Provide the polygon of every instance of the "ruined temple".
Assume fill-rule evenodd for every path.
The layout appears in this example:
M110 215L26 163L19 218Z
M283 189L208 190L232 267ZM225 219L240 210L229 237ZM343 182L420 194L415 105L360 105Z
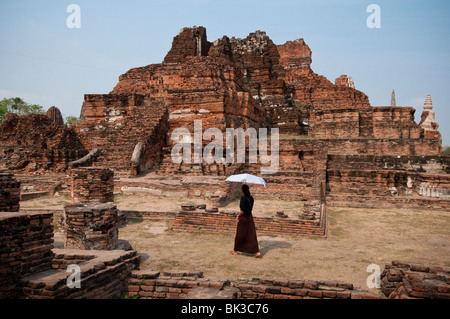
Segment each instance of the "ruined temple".
M118 239L118 231L127 214L145 214L173 219L172 231L194 231L201 228L214 233L233 231L237 214L217 210L236 195L237 188L225 181L226 176L237 173L260 174L260 168L267 164L260 155L257 162L234 163L197 161L176 163L171 157L174 144L172 133L179 128L185 128L190 135L183 137L183 145L206 150L211 140L202 135L198 145L194 144L196 122L201 121L203 131L214 129L224 133L229 128L280 130L269 137L268 150L271 154L276 146L279 155L277 171L263 176L268 187L252 186L252 194L257 198L301 200L305 202L298 216L288 216L281 212L272 217L255 216L258 232L274 235L292 234L327 237L327 206L424 208L448 210L450 201L450 156L442 156L442 142L430 94L426 97L420 123L414 121L415 108L396 105L394 90L390 106L372 106L367 95L360 91L351 76L345 74L332 81L311 71L312 51L302 38L277 46L262 30L251 33L244 39L224 37L209 43L205 27L184 28L174 38L172 47L162 62L132 69L120 76L119 81L109 94L85 94L78 123L66 126L58 109L52 106L45 114L7 115L0 129L0 240L4 245L0 276L0 298L110 298L124 293L145 298L184 298L200 288L215 288L219 295L242 298L289 298L293 297L358 299L380 297L354 288L352 284L334 281L300 281L266 279L240 280L231 287L229 280L204 278L202 272L139 271L140 255ZM394 261L382 274L382 292L391 298L448 298L449 271L438 268ZM114 193L131 191L158 195L189 197L197 196L217 200L213 209L183 206L180 212L121 212L114 203ZM70 189L72 201L60 213L59 223L64 233L64 249L53 249L53 211L42 212L21 210L19 201L30 194L54 192ZM80 264L83 291L67 289L67 267ZM249 156L250 143L243 143L244 153Z
M277 198L312 199L317 197L314 185L325 184L324 192L336 202L354 202L351 196L368 196L376 201L377 197L392 194L421 195L432 194L440 199L449 197L449 158L441 156L442 142L430 97L426 98L421 121L418 125L414 120L415 109L407 106L397 106L393 90L390 106L372 106L367 95L358 90L352 77L344 74L333 82L311 70L312 51L302 38L277 45L262 31L256 31L243 39L225 36L212 42L208 40L205 27L182 28L173 39L172 47L162 62L132 69L120 76L119 81L109 94L86 94L80 113L80 121L69 128L64 126L57 110L51 108L46 115L8 116L0 128L2 142L0 153L4 168L21 172L32 172L40 169L49 172L62 172L76 165L107 167L115 171L116 190L135 186L133 180L120 178L149 175L147 188L158 192L182 190L184 195L209 196L213 193L220 197L231 190L225 186L223 177L240 172L259 173L259 169L264 163L191 162L173 163L170 150L177 141L171 139L173 130L182 127L193 133L195 121L201 121L203 131L214 128L225 132L227 128L279 129L279 167L276 174L267 175L268 188L254 190L265 196ZM188 176L208 176L211 184L195 185L189 181ZM170 176L175 186L151 182L151 175L158 179ZM203 149L210 141L203 138L200 142ZM32 129L23 130L24 125ZM187 143L193 142L189 136Z

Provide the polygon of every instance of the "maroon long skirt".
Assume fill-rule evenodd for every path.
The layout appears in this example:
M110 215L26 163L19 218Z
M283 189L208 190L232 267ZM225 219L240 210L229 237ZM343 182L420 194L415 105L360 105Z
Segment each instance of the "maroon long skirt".
M242 252L246 253L255 254L260 251L259 250L258 242L256 233L256 229L253 217L251 214L245 214L240 217L237 225L237 229L235 238L235 242L234 251Z

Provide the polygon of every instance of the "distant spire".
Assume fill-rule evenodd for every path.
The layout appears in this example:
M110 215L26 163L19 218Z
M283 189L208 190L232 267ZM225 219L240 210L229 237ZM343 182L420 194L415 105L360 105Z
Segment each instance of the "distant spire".
M424 109L428 109L429 110L433 109L432 100L431 101L431 96L432 95L428 94L424 103Z
M418 124L426 131L437 131L437 130L439 126L435 119L435 112L433 111L433 107L432 103L431 96L432 95L428 94L425 100L421 117L421 122Z
M391 107L396 107L396 100L395 95L395 91L393 88L391 96Z

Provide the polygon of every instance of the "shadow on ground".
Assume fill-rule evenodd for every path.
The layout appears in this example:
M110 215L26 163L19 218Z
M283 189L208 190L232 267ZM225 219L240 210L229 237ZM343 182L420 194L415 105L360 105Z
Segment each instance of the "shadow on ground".
M279 240L261 240L259 241L261 257L265 257L263 256L269 252L269 251L277 249L283 249L292 247L292 244L288 242Z

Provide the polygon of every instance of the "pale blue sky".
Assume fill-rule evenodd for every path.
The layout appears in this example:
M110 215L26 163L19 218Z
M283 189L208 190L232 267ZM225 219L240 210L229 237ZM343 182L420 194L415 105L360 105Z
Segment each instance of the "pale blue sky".
M332 81L343 73L353 77L357 88L368 95L373 106L389 105L392 88L396 90L397 106L412 106L417 109L416 118L420 116L426 95L431 94L437 119L446 145L450 144L450 67L449 56L450 48L449 33L450 1L386 0L381 1L347 0L340 1L324 0L313 1L289 0L268 1L264 0L217 1L207 0L162 0L158 1L122 0L73 0L69 1L57 0L0 0L0 98L19 96L29 102L43 105L46 109L53 105L58 106L65 115L79 115L84 93L109 93L117 83L119 75L134 67L161 62L170 48L172 40L182 27L198 25L206 27L209 42L226 35L242 38L257 30L263 30L277 44L303 37L313 52L312 69ZM367 6L373 2L381 7L381 29L369 29L366 24ZM81 7L81 29L68 29L66 8L71 2Z

